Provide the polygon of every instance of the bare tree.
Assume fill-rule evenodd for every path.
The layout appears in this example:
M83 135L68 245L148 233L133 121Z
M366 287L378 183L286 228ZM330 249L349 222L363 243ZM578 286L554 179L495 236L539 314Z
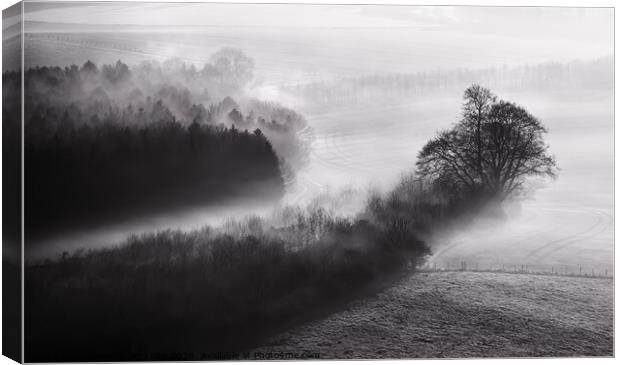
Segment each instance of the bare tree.
M253 77L254 63L252 59L244 54L240 49L232 48L223 48L211 56L211 63L224 82L230 83L234 86L240 88L244 87L247 83L251 81Z
M438 182L445 186L446 182L460 194L464 193L494 198L503 200L522 191L527 178L532 176L555 177L558 171L554 157L547 153L548 148L543 138L547 131L540 121L521 107L506 101L499 101L489 90L474 84L464 92L463 118L449 130L443 131L425 145L419 154L417 163L418 175L427 180Z
M473 85L467 89L464 94L463 115L463 119L462 123L466 125L466 128L475 130L475 135L476 165L478 174L480 177L484 176L483 172L482 153L482 139L481 130L483 120L487 117L492 106L496 101L496 96L487 89L477 85Z

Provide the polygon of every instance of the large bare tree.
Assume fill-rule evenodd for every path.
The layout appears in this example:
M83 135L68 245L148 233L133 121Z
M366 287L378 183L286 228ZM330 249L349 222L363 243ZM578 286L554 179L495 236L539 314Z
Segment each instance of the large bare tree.
M543 138L547 131L540 121L518 105L505 101L499 101L491 91L474 84L464 92L463 117L452 129L441 132L424 146L418 156L417 166L419 175L426 180L441 182L445 187L446 181L455 192L480 195L501 200L522 192L527 178L532 176L555 177L558 171L554 157L548 154L548 147Z

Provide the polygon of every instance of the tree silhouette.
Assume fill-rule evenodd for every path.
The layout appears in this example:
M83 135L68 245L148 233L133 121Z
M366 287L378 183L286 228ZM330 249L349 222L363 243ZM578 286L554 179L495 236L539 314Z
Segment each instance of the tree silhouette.
M87 62L82 66L28 68L24 73L24 96L23 137L19 97L3 97L3 152L19 156L23 147L24 175L24 212L28 225L25 234L28 238L101 223L119 221L138 215L172 211L198 205L202 206L234 199L278 200L285 191L280 166L287 150L279 156L271 142L271 135L281 144L296 133L276 133L254 122L230 127L219 121L233 109L239 122L244 123L244 117L235 101L229 97L206 108L189 89L170 83L176 74L166 75L154 70L148 77L167 81L152 87L137 80L131 70L120 61L115 64L102 66L99 72L95 63ZM22 75L18 72L3 73L3 84L19 89ZM6 184L5 196L19 196L20 184L13 179ZM5 160L7 171L20 171L20 159ZM18 230L11 229L15 238ZM7 222L13 229L15 222Z
M129 67L125 64L118 60L114 66L110 65L105 65L101 68L104 75L110 82L115 83L125 80L129 78L130 72ZM85 65L84 68L87 69L92 68L90 65Z
M222 48L219 51L212 55L210 60L212 65L211 67L207 67L202 71L211 75L218 75L223 83L226 83L232 89L236 89L244 87L247 83L251 81L253 77L254 64L253 60L244 54L240 49L232 48Z
M441 132L424 146L417 158L418 176L449 189L452 194L473 196L503 200L522 192L528 176L555 177L558 171L554 157L547 153L548 148L543 137L547 130L538 119L516 104L502 100L498 102L496 96L489 90L474 84L464 92L463 117L452 129Z

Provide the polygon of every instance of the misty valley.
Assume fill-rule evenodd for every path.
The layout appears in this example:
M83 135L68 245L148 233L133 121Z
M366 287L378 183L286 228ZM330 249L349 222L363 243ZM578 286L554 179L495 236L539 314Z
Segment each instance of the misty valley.
M24 23L24 69L3 69L3 157L3 203L4 209L23 213L23 238L18 214L4 220L3 240L24 243L24 347L27 362L77 361L288 360L304 358L338 359L578 356L613 356L613 347L613 55L592 45L578 58L563 46L556 54L529 38L515 38L541 53L512 52L504 41L477 33L398 26L205 26L84 24L45 20L55 10L32 8L32 18ZM20 39L4 27L3 49L16 50ZM398 23L395 18L358 12L358 16ZM17 270L17 257L4 256L4 268ZM483 38L490 49L467 48ZM3 56L4 65L19 62L9 54Z

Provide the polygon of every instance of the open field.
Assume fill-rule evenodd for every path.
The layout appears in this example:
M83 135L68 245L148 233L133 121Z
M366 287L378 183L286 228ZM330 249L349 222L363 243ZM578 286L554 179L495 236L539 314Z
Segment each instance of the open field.
M318 354L322 359L337 358L418 358L499 357L578 356L613 356L613 281L608 279L541 276L537 275L460 272L439 273L418 273L387 290L372 297L352 303L347 309L323 319L272 338L267 345L253 350L251 354L288 353Z

